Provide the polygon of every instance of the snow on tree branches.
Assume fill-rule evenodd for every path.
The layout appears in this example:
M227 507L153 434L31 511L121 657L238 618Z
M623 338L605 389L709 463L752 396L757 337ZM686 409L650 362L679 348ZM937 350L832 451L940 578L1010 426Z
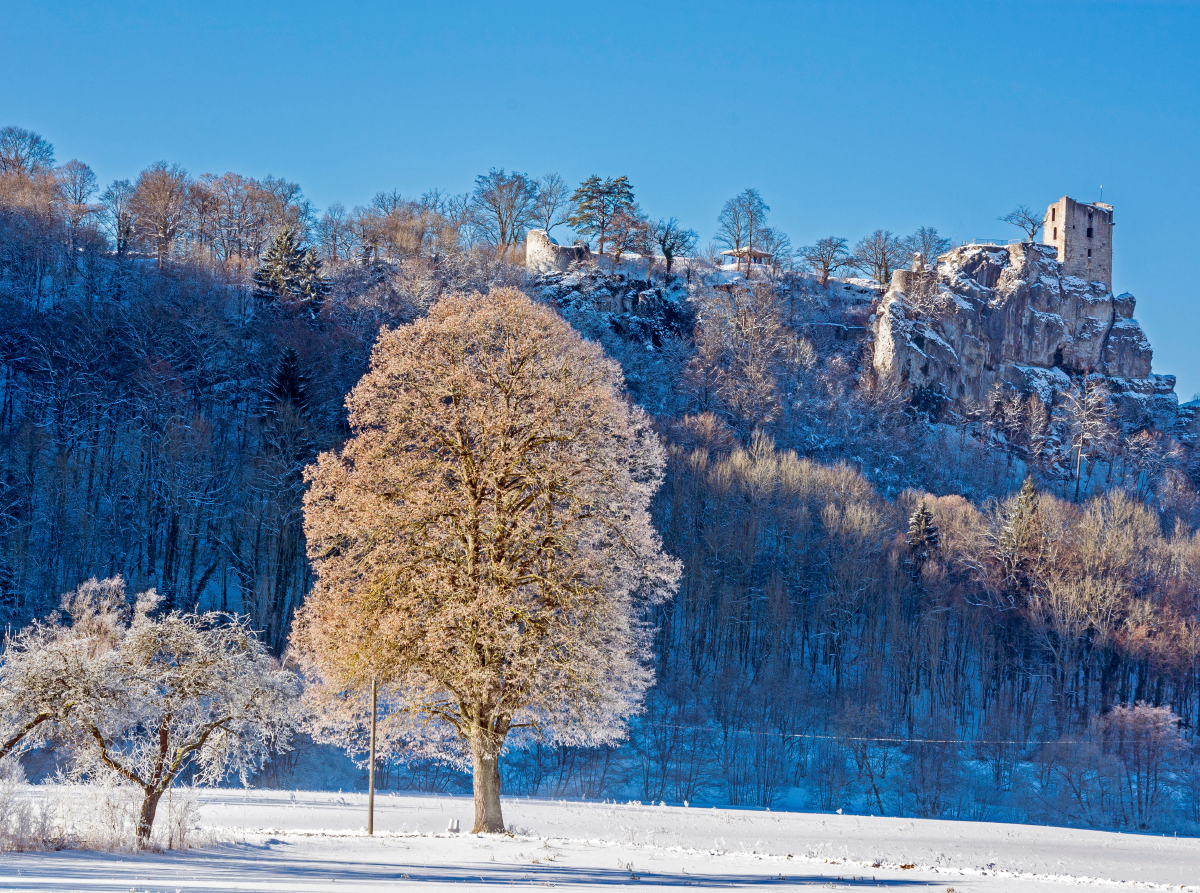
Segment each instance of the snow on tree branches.
M199 783L215 783L232 770L243 774L259 767L271 747L286 746L296 721L292 706L298 696L298 679L273 659L245 622L218 613L187 614L176 611L155 618L159 597L153 590L139 594L131 605L122 579L90 580L64 597L62 611L21 631L7 642L0 670L0 755L52 741L72 753L76 777L115 776L143 792L136 838L142 847L148 842L160 798L186 770Z
M296 617L294 648L325 683L325 705L342 704L351 723L373 678L390 710L388 735L423 754L473 765L477 831L502 831L498 760L510 732L518 730L568 744L617 741L652 680L643 608L671 596L679 576L678 563L664 554L647 509L662 477L665 455L647 415L622 397L620 368L550 311L513 289L481 294L443 297L424 320L381 334L368 372L348 398L353 436L340 454L324 453L309 473L305 531L318 584Z
M304 248L295 230L289 225L284 225L278 231L263 256L261 265L253 277L256 287L255 296L265 304L290 303L306 307L314 314L324 302L330 286L321 274L322 264L313 248Z

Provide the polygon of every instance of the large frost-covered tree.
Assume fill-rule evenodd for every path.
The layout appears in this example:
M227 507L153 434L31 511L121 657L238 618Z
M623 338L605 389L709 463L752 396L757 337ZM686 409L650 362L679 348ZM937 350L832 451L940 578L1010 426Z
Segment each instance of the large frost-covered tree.
M618 740L652 678L642 609L671 595L679 574L677 563L664 554L647 509L663 474L664 452L646 414L623 397L620 368L553 313L514 289L497 289L485 294L444 297L422 321L381 334L368 372L347 399L354 435L340 453L324 453L310 471L311 489L306 498L306 534L318 584L297 616L293 645L330 689L346 692L348 705L376 679L408 744L473 768L476 831L502 831L499 758L510 731L525 730L559 742L596 743Z
M299 692L295 675L279 666L246 623L226 615L171 612L155 618L159 597L152 589L129 601L120 577L102 581L90 580L64 598L61 612L16 634L7 642L0 665L0 755L52 740L72 753L79 777L111 774L141 790L142 800L136 832L139 845L148 843L160 799L184 771L199 782L216 782L230 771L256 770L272 747L286 745L294 724L293 704Z

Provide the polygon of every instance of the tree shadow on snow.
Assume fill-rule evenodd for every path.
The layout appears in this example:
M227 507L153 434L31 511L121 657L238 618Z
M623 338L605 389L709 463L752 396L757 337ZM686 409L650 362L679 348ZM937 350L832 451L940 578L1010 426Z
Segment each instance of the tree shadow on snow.
M25 855L0 870L6 890L34 889L68 884L74 878L88 877L87 889L96 893L127 893L131 889L165 884L183 891L255 888L259 884L273 889L290 881L307 884L335 881L340 884L453 883L620 886L640 883L654 886L720 888L763 888L836 883L839 888L936 888L931 880L880 878L853 874L816 874L785 871L781 876L711 872L696 873L544 864L507 864L481 861L456 865L421 865L419 857L409 864L396 860L403 855L390 845L375 863L368 852L358 861L324 859L310 851L292 852L292 842L272 840L264 844L223 844L201 850L137 854L66 852Z

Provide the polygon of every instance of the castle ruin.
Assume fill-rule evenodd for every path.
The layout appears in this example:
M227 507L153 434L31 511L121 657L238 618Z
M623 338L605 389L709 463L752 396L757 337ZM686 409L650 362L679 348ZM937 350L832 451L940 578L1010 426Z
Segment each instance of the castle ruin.
M1082 203L1065 196L1047 207L1043 225L1043 243L1055 247L1065 275L1075 276L1089 282L1101 282L1111 290L1112 280L1112 248L1113 206L1102 203Z
M1047 207L1043 243L969 243L941 255L933 266L916 256L911 269L896 270L871 322L872 365L877 375L897 381L905 391L937 405L948 404L961 411L988 403L995 388L1024 395L1035 392L1048 407L1056 401L1056 395L1070 388L1072 376L1103 374L1123 416L1170 431L1180 418L1174 376L1153 374L1151 345L1134 317L1135 300L1131 294L1112 294L1112 205L1082 203L1065 196Z
M590 249L585 245L562 246L558 244L545 230L533 229L527 233L525 247L525 263L526 271L535 275L557 272L567 272L572 263L578 263L590 257Z

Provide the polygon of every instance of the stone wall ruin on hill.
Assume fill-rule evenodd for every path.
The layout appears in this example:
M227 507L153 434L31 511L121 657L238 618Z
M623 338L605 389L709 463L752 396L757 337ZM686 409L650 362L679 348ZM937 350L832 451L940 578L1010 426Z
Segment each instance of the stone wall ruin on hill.
M572 265L590 258L590 249L585 245L563 246L554 241L545 230L536 229L528 231L525 247L525 264L527 273L538 275L550 273L566 273Z

